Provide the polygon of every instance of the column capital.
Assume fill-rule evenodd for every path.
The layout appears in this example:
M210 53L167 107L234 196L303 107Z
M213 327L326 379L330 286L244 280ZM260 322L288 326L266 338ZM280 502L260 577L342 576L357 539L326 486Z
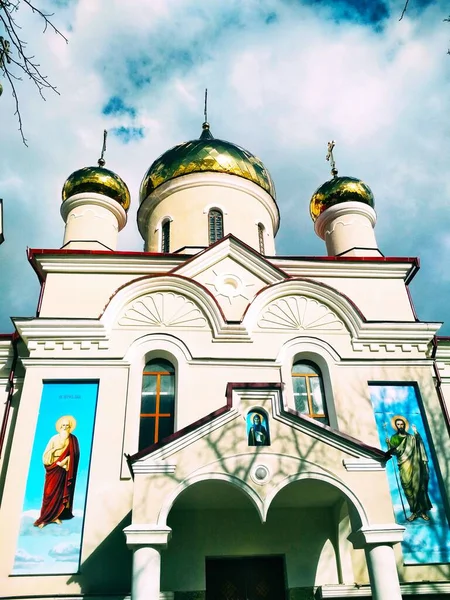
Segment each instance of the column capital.
M135 549L139 547L152 547L165 548L170 540L172 532L171 528L166 526L146 524L132 524L124 528L123 532L125 534L127 546L132 549Z
M393 545L402 541L405 527L394 523L395 524L380 524L363 527L352 533L347 537L355 549L363 549L368 546L387 545Z

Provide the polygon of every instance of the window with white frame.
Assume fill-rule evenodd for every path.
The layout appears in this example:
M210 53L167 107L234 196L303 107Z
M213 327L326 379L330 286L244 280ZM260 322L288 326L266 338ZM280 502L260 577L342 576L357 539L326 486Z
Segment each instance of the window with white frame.
M259 252L264 255L265 253L265 248L264 239L265 229L263 224L262 223L258 223L258 234Z
M210 245L214 243L223 237L224 233L223 226L223 213L218 209L210 209L208 216L208 229L209 243Z
M167 219L163 221L161 229L161 252L165 253L169 253L170 251L170 228L171 224L170 219Z

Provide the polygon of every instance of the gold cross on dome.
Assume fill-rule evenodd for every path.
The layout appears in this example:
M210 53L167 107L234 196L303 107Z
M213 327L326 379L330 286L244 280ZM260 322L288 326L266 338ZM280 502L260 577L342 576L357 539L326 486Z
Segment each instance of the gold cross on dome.
M98 161L98 165L101 167L104 167L106 163L104 157L106 150L107 130L104 130L103 135L103 144L102 148L101 155Z
M335 162L333 154L333 150L335 146L335 141L333 140L329 142L328 143L328 151L326 157L326 161L330 162L331 168L331 173L333 177L337 177L338 173Z

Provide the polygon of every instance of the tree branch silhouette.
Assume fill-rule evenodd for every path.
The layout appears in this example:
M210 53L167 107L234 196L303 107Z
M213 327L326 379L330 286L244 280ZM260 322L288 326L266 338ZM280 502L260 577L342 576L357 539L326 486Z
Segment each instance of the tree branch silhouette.
M3 74L10 86L15 103L15 114L18 120L18 127L24 146L28 145L25 137L16 83L23 80L24 75L33 82L43 100L45 100L44 91L49 90L59 94L57 89L40 70L40 65L36 60L35 56L28 52L27 43L21 35L21 27L15 19L21 3L41 18L44 26L42 34L50 29L68 43L67 39L63 34L50 20L53 14L43 12L28 0L0 0L0 48L0 74ZM2 91L0 82L0 96Z

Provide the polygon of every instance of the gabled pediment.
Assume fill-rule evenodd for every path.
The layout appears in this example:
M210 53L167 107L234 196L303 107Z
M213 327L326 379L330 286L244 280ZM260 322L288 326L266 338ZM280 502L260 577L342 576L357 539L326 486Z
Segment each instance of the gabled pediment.
M240 321L248 306L259 292L268 286L286 279L286 275L262 256L230 234L183 265L174 269L172 273L192 279L202 285L215 297L228 321Z
M342 432L333 429L301 415L283 405L283 400L280 383L256 383L240 384L229 383L227 390L227 405L215 412L179 431L164 440L128 458L132 475L150 473L176 473L179 464L181 470L187 461L190 465L190 469L201 468L210 460L219 457L220 461L261 451L269 453L307 458L308 462L316 463L325 469L368 470L379 470L384 468L386 457L384 452ZM271 441L270 446L252 448L247 445L246 416L250 410L262 410L268 415Z

